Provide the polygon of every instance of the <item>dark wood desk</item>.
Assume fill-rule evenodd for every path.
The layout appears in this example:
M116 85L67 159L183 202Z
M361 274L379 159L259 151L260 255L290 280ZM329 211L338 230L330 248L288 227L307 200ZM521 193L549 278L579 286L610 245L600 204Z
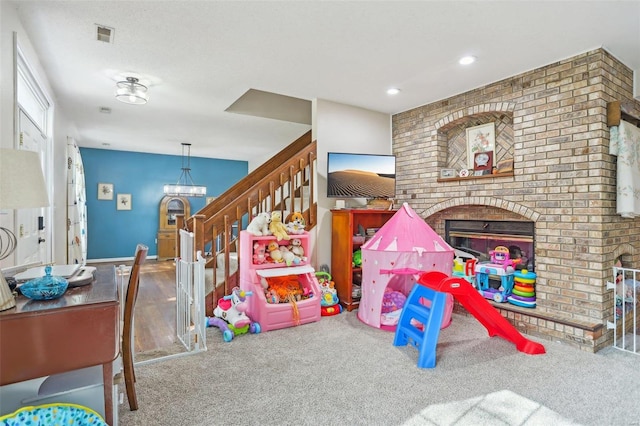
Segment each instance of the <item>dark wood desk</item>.
M86 367L98 365L103 365L104 400L105 404L105 419L108 424L113 425L113 362L119 354L119 305L115 271L113 265L97 268L96 280L92 283L81 287L69 288L61 298L49 301L35 301L22 296L16 297L16 307L0 313L0 385L5 385Z

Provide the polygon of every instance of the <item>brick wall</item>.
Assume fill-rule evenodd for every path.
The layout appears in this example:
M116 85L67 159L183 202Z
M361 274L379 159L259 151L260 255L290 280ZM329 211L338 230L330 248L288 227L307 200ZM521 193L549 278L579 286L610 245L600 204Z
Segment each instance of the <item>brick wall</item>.
M438 232L444 236L444 219L466 219L530 220L535 222L536 291L537 305L536 309L518 308L509 304L498 305L501 312L523 332L551 339L564 341L588 351L596 351L611 343L612 333L606 331L605 322L613 319L613 304L611 291L606 290L606 281L612 279L612 265L617 257L622 256L626 267L640 268L640 220L623 219L616 214L616 157L609 155L609 130L606 124L606 103L616 100L632 102L632 71L603 49L598 49L431 104L393 115L393 150L397 158L397 203L407 202ZM514 162L513 174L451 179L438 179L441 168L467 168L466 128L489 122L496 122L496 142L494 162L512 158Z

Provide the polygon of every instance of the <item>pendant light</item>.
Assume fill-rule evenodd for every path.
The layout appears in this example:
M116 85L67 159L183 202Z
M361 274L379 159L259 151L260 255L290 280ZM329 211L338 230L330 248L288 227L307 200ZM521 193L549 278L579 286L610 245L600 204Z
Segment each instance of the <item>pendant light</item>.
M126 81L117 82L116 99L122 102L130 104L137 104L139 105L146 104L148 100L147 87L139 83L138 79L134 77L126 77Z
M190 151L191 143L182 143L182 172L176 184L168 184L164 185L164 194L170 196L202 197L206 196L206 186L195 185L190 173ZM187 154L185 158L185 150Z

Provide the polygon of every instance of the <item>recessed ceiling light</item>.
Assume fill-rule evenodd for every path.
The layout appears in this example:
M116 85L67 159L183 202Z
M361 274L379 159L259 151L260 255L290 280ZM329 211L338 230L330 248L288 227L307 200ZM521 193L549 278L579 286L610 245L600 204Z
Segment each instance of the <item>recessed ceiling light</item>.
M465 56L460 59L459 62L462 65L468 65L473 63L476 59L476 57L472 56Z
M391 88L387 90L387 94L390 95L395 95L399 93L400 91L400 89L396 88Z

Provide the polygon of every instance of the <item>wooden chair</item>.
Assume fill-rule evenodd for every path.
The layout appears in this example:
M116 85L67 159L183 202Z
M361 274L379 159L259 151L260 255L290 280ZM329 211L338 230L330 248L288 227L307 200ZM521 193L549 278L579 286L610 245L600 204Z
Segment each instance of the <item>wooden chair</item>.
M131 270L125 299L124 320L122 335L122 340L121 353L123 361L123 371L127 396L129 402L130 410L137 410L138 406L135 388L135 373L133 359L133 341L134 309L137 298L139 285L140 267L146 259L148 251L148 247L139 243L136 250L135 260Z
M138 292L140 275L140 266L145 262L149 247L138 243L136 250L134 263L131 269L125 295L120 295L121 304L124 296L124 309L121 327L122 338L120 350L124 380L130 408L133 411L138 409L137 398L135 388L135 374L133 362L133 354L134 310ZM77 390L85 390L94 387L102 386L102 366L96 366L73 371L61 373L50 376L42 382L39 388L37 397L28 402L32 403L38 400L60 400L69 398L69 394ZM120 370L116 368L114 372Z

